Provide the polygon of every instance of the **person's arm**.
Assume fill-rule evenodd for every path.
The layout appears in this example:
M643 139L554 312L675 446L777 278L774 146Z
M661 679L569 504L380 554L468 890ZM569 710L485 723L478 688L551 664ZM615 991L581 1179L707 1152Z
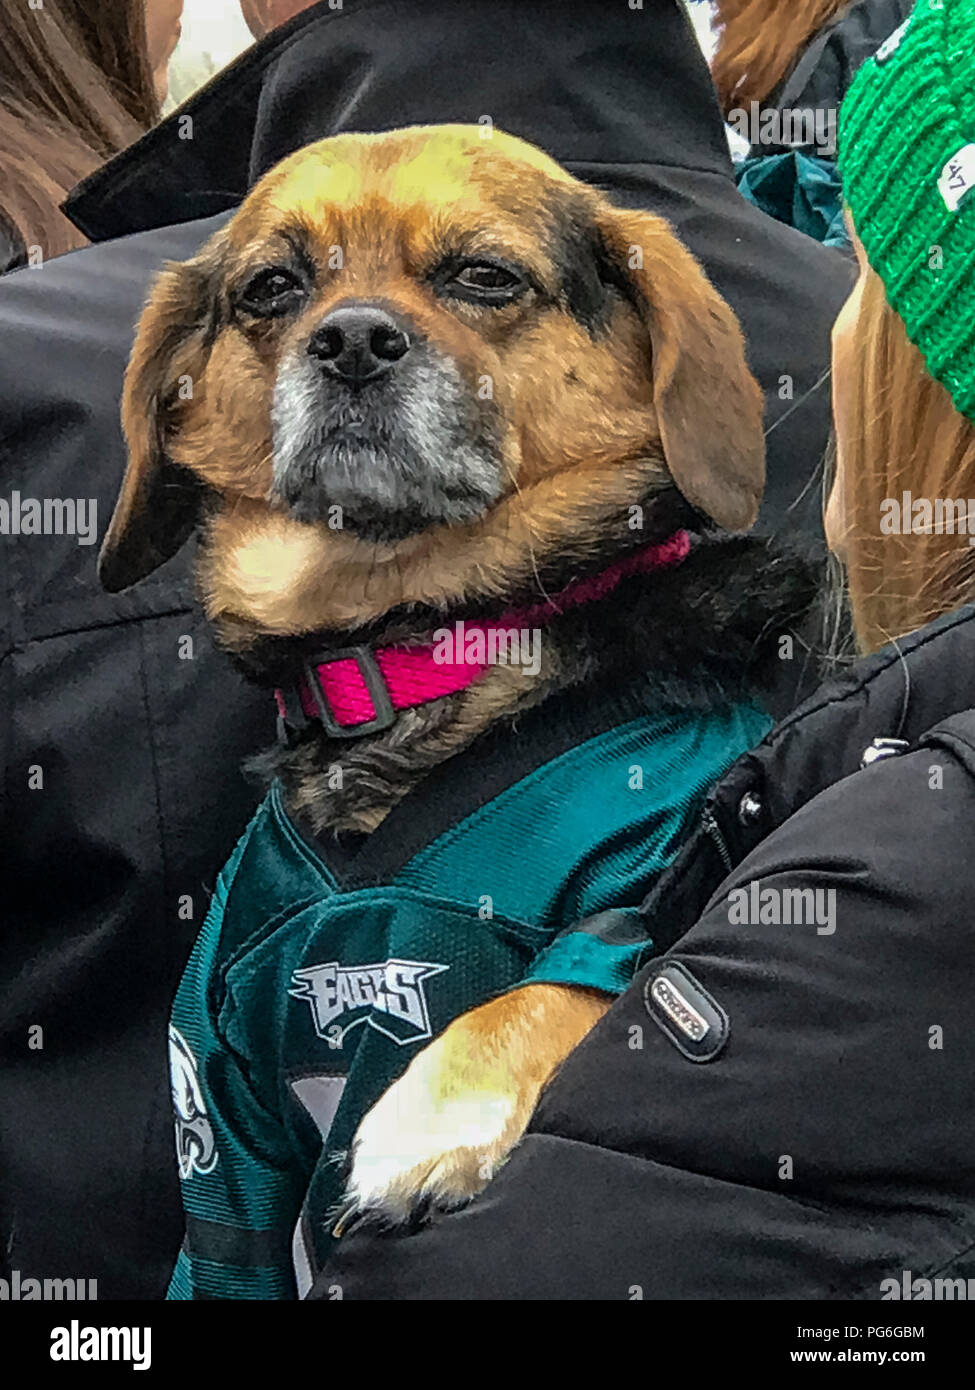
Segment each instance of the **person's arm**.
M544 1094L526 1133L481 1199L409 1237L380 1240L366 1228L344 1239L316 1298L338 1284L348 1298L882 1298L882 1281L905 1270L961 1270L970 1242L967 1197L975 1178L975 1115L965 1102L975 1061L972 1029L971 826L975 820L975 751L943 742L856 773L816 797L750 854L673 949L649 965L567 1060ZM722 1046L709 1061L692 1060L661 1023L650 991L667 965L681 966L726 1018Z

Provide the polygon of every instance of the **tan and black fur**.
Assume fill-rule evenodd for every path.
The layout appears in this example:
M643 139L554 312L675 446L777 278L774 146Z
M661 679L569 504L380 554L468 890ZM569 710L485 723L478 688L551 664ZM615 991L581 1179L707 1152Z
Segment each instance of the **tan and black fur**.
M303 657L323 648L423 639L455 616L484 617L542 597L683 525L745 531L755 520L764 485L762 402L735 317L662 219L617 209L535 148L497 131L447 126L327 139L289 157L258 184L238 211L190 263L168 267L156 284L140 325L122 398L130 461L99 563L103 583L113 591L139 581L198 530L200 592L220 642L249 675L270 686L293 678ZM288 809L317 831L371 831L423 775L491 727L585 680L638 673L655 630L678 679L692 669L739 671L751 656L713 614L737 569L736 543L696 551L682 567L629 589L628 610L569 611L547 625L538 676L500 665L460 694L402 714L391 729L339 746L318 729L260 760L266 772L281 779ZM364 1122L352 1175L352 1201L395 1217L423 1195L447 1203L475 1192L520 1134L546 1077L607 1007L603 997L558 986L529 986L457 1019L415 1062ZM474 1144L403 1145L403 1163L383 1166L379 1185L364 1176L370 1149L388 1152L407 1113L415 1133L444 1132L431 1120L459 1097L482 1089L503 1096L506 1120ZM696 603L711 614L701 653L685 624ZM667 594L685 594L681 632L669 630ZM367 320L364 355L346 361L346 347ZM764 595L737 593L733 602L761 606ZM324 771L342 765L341 791Z

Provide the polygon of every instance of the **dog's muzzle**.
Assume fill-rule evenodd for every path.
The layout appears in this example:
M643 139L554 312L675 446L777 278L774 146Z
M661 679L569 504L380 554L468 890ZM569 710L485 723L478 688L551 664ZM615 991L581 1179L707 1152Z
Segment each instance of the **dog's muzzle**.
M438 524L460 523L482 515L501 495L503 478L498 421L492 401L480 401L454 361L424 338L413 324L386 305L369 301L347 302L334 308L312 332L303 351L294 351L280 364L272 408L273 474L271 500L283 504L297 520L326 523L333 529L346 529L370 539L394 540Z

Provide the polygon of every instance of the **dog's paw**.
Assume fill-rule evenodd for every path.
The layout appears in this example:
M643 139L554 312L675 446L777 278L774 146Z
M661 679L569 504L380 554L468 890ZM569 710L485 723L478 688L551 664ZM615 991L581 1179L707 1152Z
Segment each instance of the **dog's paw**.
M596 991L559 984L532 984L517 988L458 1017L412 1061L407 1070L364 1117L352 1146L350 1179L333 1233L340 1235L362 1220L391 1227L415 1224L431 1209L449 1209L466 1203L486 1186L524 1133L543 1088L561 1061L609 1008L609 997Z
M444 1055L450 1047L446 1034L416 1057L407 1071L370 1110L360 1125L352 1150L350 1178L335 1232L337 1236L362 1220L391 1227L411 1224L431 1209L447 1210L464 1204L484 1188L524 1130L535 1098L489 1091L444 1090Z

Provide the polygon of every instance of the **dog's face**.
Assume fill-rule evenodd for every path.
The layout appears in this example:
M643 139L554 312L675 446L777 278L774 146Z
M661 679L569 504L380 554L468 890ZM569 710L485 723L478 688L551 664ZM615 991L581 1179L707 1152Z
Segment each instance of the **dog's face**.
M596 532L673 481L691 504L721 526L747 528L755 518L765 479L761 395L746 366L736 319L661 219L616 210L533 147L495 131L448 126L331 138L300 151L272 170L195 259L162 274L143 316L125 384L123 418L131 460L101 558L102 581L113 591L135 582L174 552L198 522L200 500L206 498L202 576L211 616L257 633L350 627L402 603L455 601L502 594L569 539Z

